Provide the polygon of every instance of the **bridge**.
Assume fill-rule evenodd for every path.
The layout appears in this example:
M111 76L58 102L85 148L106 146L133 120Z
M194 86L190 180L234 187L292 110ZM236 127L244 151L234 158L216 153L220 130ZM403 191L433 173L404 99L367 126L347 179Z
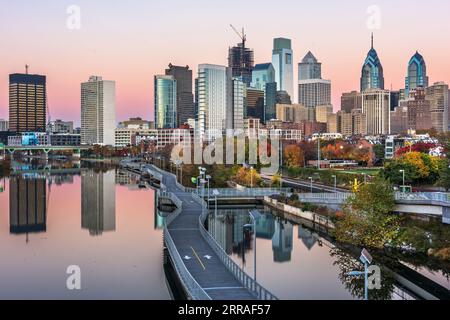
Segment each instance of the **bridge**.
M177 206L177 210L166 218L164 228L164 240L172 262L187 295L191 300L276 300L277 298L242 270L227 254L205 228L205 222L208 217L207 203L191 189L187 189L178 183L175 176L150 165L142 165L140 171L162 178L160 193L162 197L172 199Z
M48 145L44 146L7 146L0 144L0 151L7 152L12 155L17 151L42 151L46 156L52 151L73 151L75 157L79 157L80 155L81 150L89 150L91 146L52 146Z

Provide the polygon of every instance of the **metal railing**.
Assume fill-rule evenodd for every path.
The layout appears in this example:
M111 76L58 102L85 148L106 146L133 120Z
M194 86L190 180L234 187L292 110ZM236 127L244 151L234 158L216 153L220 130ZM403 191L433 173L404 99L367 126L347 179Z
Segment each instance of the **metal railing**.
M258 188L234 189L228 188L226 189L216 189L219 193L217 197L219 198L236 197L262 197L266 196L277 195L283 193L289 194L292 190L288 188L279 189L281 188ZM205 189L204 196L207 197L208 193ZM212 189L210 189L210 193L211 193L210 197L212 197Z
M220 245L205 228L204 224L208 216L207 206L203 199L201 199L198 195L194 194L193 196L194 200L202 206L202 213L199 218L199 228L201 234L205 240L217 255L222 262L225 266L243 286L249 290L257 299L262 300L279 300L276 296L271 293L256 281L252 278L240 267L235 263L223 249Z
M211 298L205 291L198 283L190 273L186 267L174 243L166 224L163 232L164 234L164 240L168 251L172 259L173 264L176 271L186 292L192 300L212 300Z

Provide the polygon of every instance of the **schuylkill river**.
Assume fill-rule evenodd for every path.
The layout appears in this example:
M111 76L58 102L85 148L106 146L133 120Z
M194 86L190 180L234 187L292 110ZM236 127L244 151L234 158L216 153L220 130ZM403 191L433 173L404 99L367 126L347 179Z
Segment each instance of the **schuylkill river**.
M0 181L5 190L0 193L0 299L172 299L164 270L162 226L163 220L155 209L155 192L150 189L138 189L138 177L116 169L98 170L90 168L78 172L47 174L31 171L15 175ZM360 280L348 281L343 275L353 266L360 268L355 258L339 250L319 232L300 223L285 219L266 208L259 208L263 215L257 226L257 277L259 282L281 299L336 299L340 300L361 299L363 290ZM254 272L253 257L253 234L243 232L243 226L251 222L248 216L248 209L232 210L221 210L210 216L208 227L227 253L252 276ZM414 294L395 281L397 273L393 272L385 279L387 283L378 297L385 299L413 299ZM68 266L80 266L82 291L68 290L66 286ZM449 281L442 273L421 269L420 273L444 288L450 289Z

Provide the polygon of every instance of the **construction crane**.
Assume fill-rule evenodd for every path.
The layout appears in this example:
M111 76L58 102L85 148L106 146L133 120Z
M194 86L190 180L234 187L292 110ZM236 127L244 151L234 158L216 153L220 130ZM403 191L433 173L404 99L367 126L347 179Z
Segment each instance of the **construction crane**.
M239 37L242 41L241 53L240 58L240 64L242 68L245 68L245 57L244 59L245 51L245 47L247 39L244 28L242 28L242 33L240 33L231 23L230 25L231 27L234 31Z

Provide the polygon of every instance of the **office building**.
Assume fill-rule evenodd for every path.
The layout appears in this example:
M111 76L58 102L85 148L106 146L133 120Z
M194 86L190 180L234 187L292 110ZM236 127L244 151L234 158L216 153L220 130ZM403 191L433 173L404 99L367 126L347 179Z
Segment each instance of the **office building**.
M67 133L60 133L56 134L49 134L48 136L50 143L51 146L80 146L81 144L81 135L79 134Z
M10 131L9 130L9 121L2 119L0 119L0 132Z
M444 132L448 131L449 125L449 88L447 83L441 82L437 82L431 86L426 89L426 99L430 101L430 106L432 121L432 127L436 129L439 132Z
M47 127L47 132L55 134L72 134L74 129L74 126L73 121L67 121L58 120L54 121L50 121Z
M193 88L193 73L188 66L175 66L170 64L168 69L166 69L165 74L173 76L177 83L176 94L177 99L176 100L177 127L179 127L187 122L189 118L193 118L195 111L194 105Z
M156 75L154 78L154 88L155 92L154 101L155 123L156 128L162 129L178 128L177 113L177 82L173 76L169 75Z
M198 111L198 129L201 136L204 136L206 132L221 134L226 128L228 122L227 117L232 117L233 102L232 95L232 69L224 66L208 64L199 65L196 93L197 91ZM209 134L208 139L213 138Z
M408 121L408 128L411 132L415 132L421 130L428 130L432 128L432 123L431 104L429 100L426 100L425 89L422 87L417 87L414 89L409 91L411 98L407 101Z
M391 91L391 105L390 110L393 111L394 111L397 106L398 108L401 98L402 94L400 90L398 91Z
M275 81L275 70L271 63L265 63L263 64L257 64L254 69L252 75L252 80L251 87L260 90L264 90L265 110L265 115L266 121L270 120L275 118L276 114L275 105L276 105L276 101L277 85Z
M232 68L232 77L240 77L246 86L250 86L252 81L252 73L254 66L254 54L253 50L245 47L243 43L239 43L236 47L229 48L228 63L228 67Z
M227 120L231 123L227 123L227 129L244 130L244 123L246 104L245 106L246 100L246 86L240 77L238 78L233 78L233 100L232 117L228 117Z
M87 82L81 84L81 143L84 145L114 145L114 140L115 136L114 132L116 125L116 113L115 90L115 82L103 80L102 77L95 76L91 76Z
M292 99L294 97L293 74L293 52L291 43L291 39L281 38L275 38L274 41L274 46L272 56L272 64L275 70L275 81L277 84L277 91L286 91Z
M405 83L405 96L409 98L410 91L420 87L424 88L428 87L428 83L429 81L427 75L426 64L424 59L422 55L417 51L410 60L408 64L408 68Z
M341 110L348 113L355 109L361 109L362 107L362 94L356 91L353 91L348 93L343 93L341 97Z
M285 91L277 91L276 96L276 104L292 104L292 100L289 94Z
M391 134L397 135L398 134L407 134L409 127L408 110L407 101L403 100L399 102L399 106L394 109L394 111L391 111Z
M390 92L386 90L367 90L362 93L362 112L366 117L366 129L368 135L385 135L390 134Z
M327 123L328 121L328 116L333 113L333 106L331 105L320 105L315 108L315 120L320 123Z
M371 48L367 56L362 68L361 83L361 92L369 90L375 90L377 89L384 90L384 76L382 64L374 47L373 34L372 35Z
M300 104L276 104L277 114L277 120L284 122L300 123L306 121L310 121L309 112L308 108Z
M339 133L340 129L339 131L340 124L339 126L338 120L339 118L337 113L329 113L327 119L327 132L330 133Z
M47 103L46 88L46 77L41 75L32 75L28 74L11 74L9 77L9 130L16 133L29 132L46 132L46 107Z
M264 100L264 91L250 88L247 88L246 93L246 117L251 118L259 118L263 124L264 122L265 124L265 120L264 107L265 105Z
M138 117L136 118L130 118L129 120L123 121L118 124L118 128L137 129L141 129L146 130L151 129L155 129L155 123L152 121L143 120L143 119Z
M321 63L319 63L315 56L309 51L303 59L301 63L299 63L298 68L299 69L298 78L299 81L304 80L316 79L320 79L322 78L321 71Z

